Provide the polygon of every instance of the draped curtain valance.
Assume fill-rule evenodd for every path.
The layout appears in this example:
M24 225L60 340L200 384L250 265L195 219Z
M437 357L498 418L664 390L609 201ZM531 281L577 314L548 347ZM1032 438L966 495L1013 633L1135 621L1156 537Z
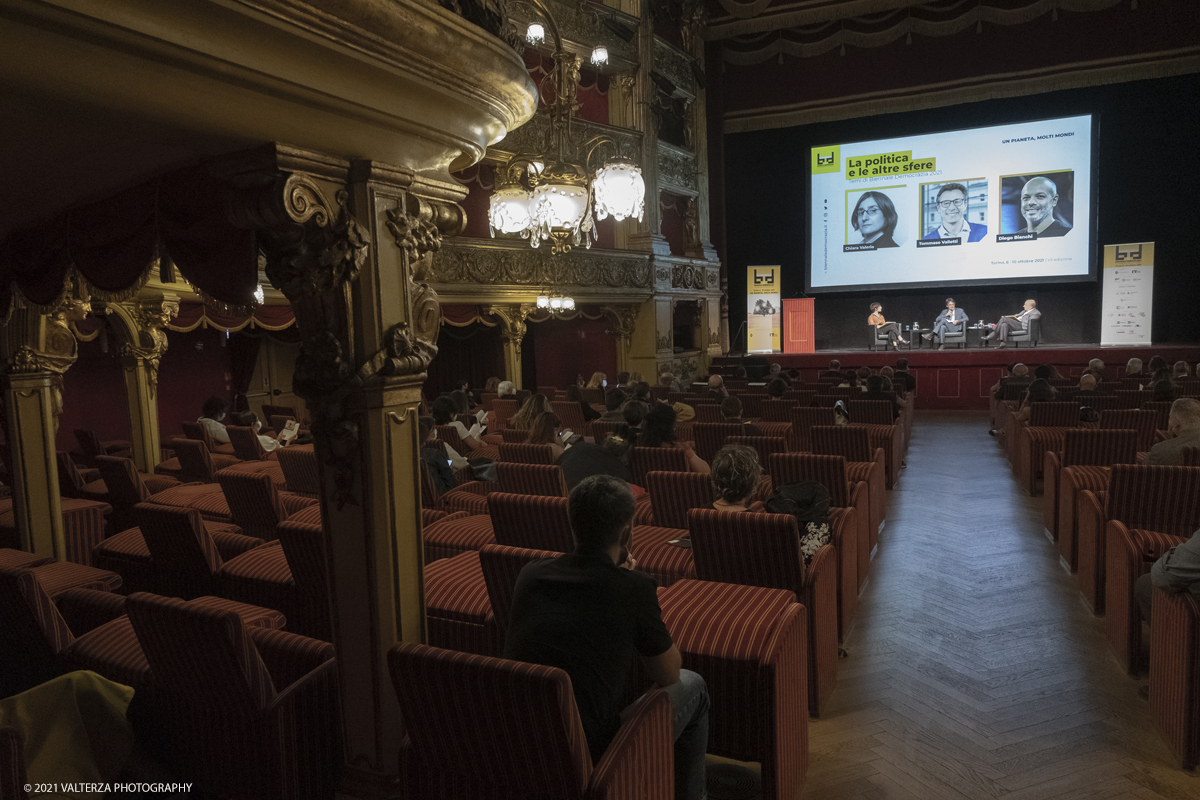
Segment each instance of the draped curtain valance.
M98 202L77 207L37 225L12 232L0 242L0 311L7 315L17 294L36 310L48 312L58 304L73 277L79 276L95 298L112 302L129 298L144 284L155 261L168 258L201 295L231 306L249 306L257 283L257 250L253 232L235 227L224 212L231 187L211 175L204 167L189 167L123 191Z

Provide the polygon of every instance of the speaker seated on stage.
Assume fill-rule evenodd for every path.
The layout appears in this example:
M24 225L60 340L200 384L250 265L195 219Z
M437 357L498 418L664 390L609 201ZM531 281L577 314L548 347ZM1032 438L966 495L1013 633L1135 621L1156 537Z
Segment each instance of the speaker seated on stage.
M989 340L999 338L1001 343L999 347L1005 347L1014 333L1029 333L1032 321L1040 319L1041 313L1036 307L1036 300L1029 299L1025 301L1022 311L1017 314L1004 316L999 320L994 329L985 339Z
M870 305L872 312L868 317L868 324L874 326L876 338L881 339L886 337L894 349L898 349L898 343L908 343L902 336L899 323L887 321L882 313L883 306L877 302Z
M965 310L957 307L953 298L947 298L946 307L937 317L931 332L921 335L926 340L931 340L936 337L939 344L939 350L944 349L947 336L952 337L957 341L965 341L965 330L969 316Z

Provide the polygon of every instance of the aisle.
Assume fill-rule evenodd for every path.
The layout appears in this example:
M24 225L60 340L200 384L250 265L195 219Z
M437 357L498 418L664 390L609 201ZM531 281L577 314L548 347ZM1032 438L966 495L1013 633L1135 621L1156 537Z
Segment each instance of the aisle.
M1107 651L1101 622L1084 609L1072 580L1059 566L1054 548L1042 532L1041 499L1022 495L981 413L930 413L918 415L904 473L895 491L889 493L888 522L860 603L828 714L810 724L811 759L803 798L1008 798L1200 798L1200 780L1178 770L1150 721L1147 703L1137 696L1138 682L1125 677Z

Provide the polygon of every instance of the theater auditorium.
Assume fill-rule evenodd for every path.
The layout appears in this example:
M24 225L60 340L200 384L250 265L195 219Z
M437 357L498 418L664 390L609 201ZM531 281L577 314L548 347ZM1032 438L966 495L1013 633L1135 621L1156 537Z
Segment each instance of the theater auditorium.
M0 150L6 189L0 208L0 798L465 799L1178 798L1200 797L1200 268L1190 244L1187 177L1200 171L1200 16L1187 0L0 0Z

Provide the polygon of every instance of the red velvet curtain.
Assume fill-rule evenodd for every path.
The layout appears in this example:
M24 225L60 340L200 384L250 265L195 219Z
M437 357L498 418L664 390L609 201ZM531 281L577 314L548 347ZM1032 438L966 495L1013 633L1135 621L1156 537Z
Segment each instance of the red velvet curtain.
M235 306L248 305L257 285L257 252L253 232L234 227L225 216L227 185L215 179L202 167L190 167L131 188L90 205L72 209L38 225L14 232L0 242L0 310L8 312L16 289L36 307L52 307L62 295L68 272L73 266L90 285L99 299L116 300L129 296L143 282L156 255L168 256L194 286L218 301Z

